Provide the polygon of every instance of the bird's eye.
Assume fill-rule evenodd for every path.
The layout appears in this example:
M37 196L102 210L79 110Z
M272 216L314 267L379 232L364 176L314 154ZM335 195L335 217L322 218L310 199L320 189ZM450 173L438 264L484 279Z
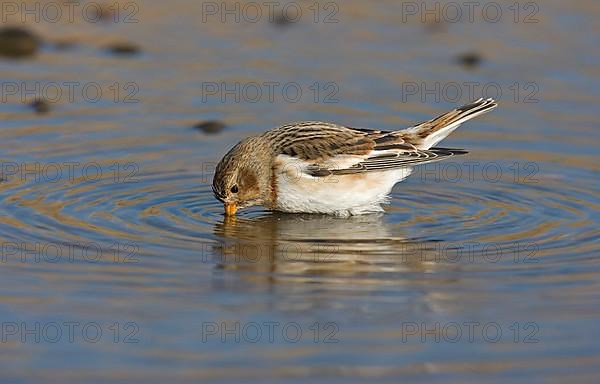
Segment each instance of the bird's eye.
M239 190L237 185L235 185L231 187L230 191L235 194L236 192L237 194Z

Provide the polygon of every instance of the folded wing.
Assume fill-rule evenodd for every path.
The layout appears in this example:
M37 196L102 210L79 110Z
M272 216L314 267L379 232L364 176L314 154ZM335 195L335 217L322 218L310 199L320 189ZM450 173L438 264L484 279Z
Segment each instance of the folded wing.
M313 177L383 171L413 166L442 160L451 157L468 153L462 149L430 148L449 134L464 122L496 108L495 100L489 99L480 99L433 119L404 130L396 131L389 131L355 128L320 122L305 122L286 125L265 133L274 144L277 153L285 163L293 164L301 167L304 173Z

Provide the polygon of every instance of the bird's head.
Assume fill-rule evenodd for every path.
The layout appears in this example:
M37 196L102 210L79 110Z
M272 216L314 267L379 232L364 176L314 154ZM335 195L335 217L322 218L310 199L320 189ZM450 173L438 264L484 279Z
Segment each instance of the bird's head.
M237 209L257 205L264 205L270 203L271 196L272 154L265 140L260 137L252 137L237 144L221 159L216 168L212 186L215 197L224 204L226 215L235 215Z

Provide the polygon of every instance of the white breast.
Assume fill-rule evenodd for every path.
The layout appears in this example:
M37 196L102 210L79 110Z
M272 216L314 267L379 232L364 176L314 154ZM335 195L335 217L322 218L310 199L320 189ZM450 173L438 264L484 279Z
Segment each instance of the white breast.
M300 162L294 163L294 161L286 156L286 160L276 167L277 190L276 209L287 212L301 212L334 214L343 216L379 212L383 211L381 204L387 202L389 193L394 185L409 176L412 170L411 168L405 168L379 172L369 172L346 175L335 175L323 177L313 177L303 172L304 164Z

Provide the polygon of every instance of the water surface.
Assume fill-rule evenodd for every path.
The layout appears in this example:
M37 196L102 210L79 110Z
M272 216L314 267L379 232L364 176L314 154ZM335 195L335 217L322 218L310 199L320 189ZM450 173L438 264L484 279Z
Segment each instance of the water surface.
M301 22L285 26L257 23L201 22L201 2L140 2L137 23L45 23L28 25L49 40L71 39L76 45L64 52L48 44L34 60L0 62L3 80L28 83L98 82L105 95L93 103L76 92L75 99L60 98L48 115L37 116L14 94L0 105L0 156L4 180L0 186L0 237L2 244L0 315L2 319L1 377L7 382L209 382L214 381L277 382L382 380L514 382L593 382L598 373L600 351L597 345L600 281L600 214L597 35L591 31L600 9L595 2L542 2L535 23L475 21L430 26L413 19L403 23L400 2L340 2L337 24ZM385 214L346 218L273 213L257 208L242 211L237 218L226 219L210 188L213 167L226 150L246 136L290 121L316 119L384 129L401 129L470 100L464 82L477 82L476 96L497 96L500 108L462 127L443 145L469 149L469 156L418 168L411 178L395 187ZM305 95L295 104L280 96L255 102L225 100L202 93L205 83L298 83ZM106 43L126 39L139 44L143 53L129 58L114 57L103 50ZM406 94L409 82L432 89L458 83L462 97ZM220 118L229 125L221 134L206 135L191 128L197 121ZM456 63L456 54L477 50L485 58L479 67L469 70ZM328 83L338 85L333 102L324 102ZM498 84L502 94L493 93L481 94L488 84ZM316 103L310 87L317 82L321 90ZM65 323L76 323L72 342ZM134 82L133 103L124 101ZM116 98L110 87L117 82L120 93ZM63 335L57 336L52 324L58 324Z

